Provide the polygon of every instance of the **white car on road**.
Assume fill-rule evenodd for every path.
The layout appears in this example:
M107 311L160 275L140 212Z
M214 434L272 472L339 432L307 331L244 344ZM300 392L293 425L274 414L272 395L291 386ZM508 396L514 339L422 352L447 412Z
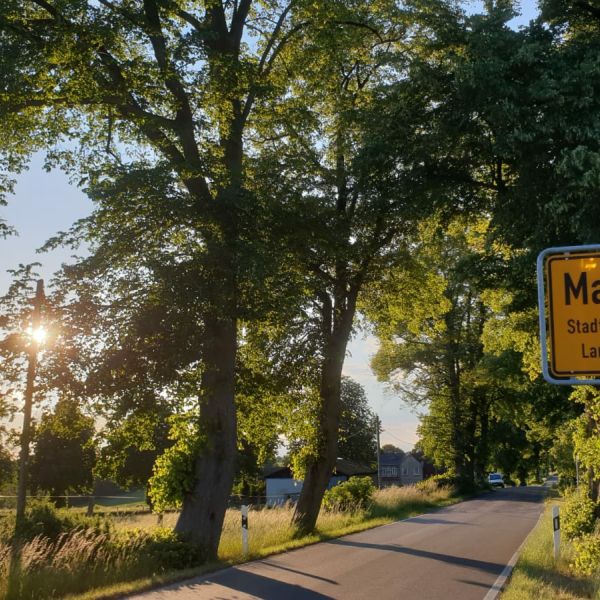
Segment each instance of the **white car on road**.
M505 486L502 474L498 473L490 473L488 477L488 482L490 486L495 487L500 487L504 488Z

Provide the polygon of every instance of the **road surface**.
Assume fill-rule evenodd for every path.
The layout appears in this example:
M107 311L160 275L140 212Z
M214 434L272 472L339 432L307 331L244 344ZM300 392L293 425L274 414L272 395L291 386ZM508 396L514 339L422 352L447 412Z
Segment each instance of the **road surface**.
M130 597L139 600L320 600L326 599L421 600L483 600L538 519L542 509L543 488L537 486L496 490L485 495L438 511L363 532L220 571L213 574L178 583L162 589Z

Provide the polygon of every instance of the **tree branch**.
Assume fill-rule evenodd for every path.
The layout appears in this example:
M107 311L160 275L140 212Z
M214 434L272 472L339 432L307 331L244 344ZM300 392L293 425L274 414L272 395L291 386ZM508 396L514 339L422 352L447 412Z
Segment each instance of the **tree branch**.
M130 11L126 10L123 6L118 6L109 0L98 0L100 3L114 12L121 15L131 23L138 27L144 28L143 23L139 21L136 15Z
M260 77L268 57L272 49L288 14L291 9L293 2L290 2L282 12L277 21L269 38L259 61L258 72Z
M176 13L181 19L185 21L195 29L199 33L203 34L205 29L203 23L196 17L190 13L182 9L177 9Z
M169 59L166 42L163 32L156 0L144 0L144 9L149 28L149 36L159 69L165 81L165 85L175 99L177 105L175 122L186 160L199 169L200 163L200 158L194 132L194 119L188 95L172 64Z
M151 141L175 163L181 165L185 162L184 156L179 150L158 127L156 121L156 115L144 111L136 100L129 88L117 61L105 47L101 47L97 51L101 61L105 67L113 85L127 100L125 104L120 98L113 104L123 117L136 117L137 123ZM168 121L172 127L173 123Z
M58 21L64 21L65 19L55 7L48 2L44 0L33 0L34 3L43 8L49 13Z
M243 33L245 22L249 12L253 0L240 0L239 5L236 5L232 19L230 33L235 48L239 48Z
M190 192L204 202L210 201L211 197L207 182L200 171L200 161L197 146L193 137L193 118L184 88L169 69L166 51L166 46L158 18L158 11L154 0L144 0L149 27L155 26L156 30L148 32L143 23L138 24L150 35L159 67L165 75L165 84L175 96L179 103L176 120L172 120L145 110L136 99L125 78L119 63L105 45L98 45L95 50L105 70L93 74L101 90L108 93L101 95L98 102L113 106L122 118L132 120L152 145L172 162L173 166L182 176L183 181ZM45 0L31 0L53 16L56 23L77 29L76 25L70 22L51 4ZM21 107L52 105L52 99L33 98L25 103L21 103ZM67 107L72 103L73 107L86 103L86 100L74 101L63 98L56 98L57 103ZM183 153L164 131L164 128L177 133L183 148ZM114 10L119 8L109 0L99 0L102 5Z
M276 37L276 31L279 32L283 24L289 10L293 2L290 2L280 17L261 57L257 74L257 79L268 75L272 68L274 61L285 45L295 34L303 28L308 25L308 22L304 22L297 25L285 34L269 56L268 53L273 47ZM241 118L243 123L245 123L250 113L256 97L256 86L254 86L248 95L243 108Z
M207 5L205 17L205 25L204 29L212 30L217 36L206 36L205 41L207 46L214 50L224 50L228 49L229 33L227 26L224 9L220 0L206 0Z
M375 35L383 42L384 40L382 36L379 31L370 25L361 22L348 20L340 21L336 20L332 23L340 25L348 25L352 26L366 29Z

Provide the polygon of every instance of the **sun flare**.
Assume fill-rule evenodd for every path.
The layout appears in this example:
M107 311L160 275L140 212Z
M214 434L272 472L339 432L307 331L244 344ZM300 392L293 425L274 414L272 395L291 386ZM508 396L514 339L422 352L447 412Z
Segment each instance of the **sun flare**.
M47 336L47 330L43 327L39 327L35 329L31 328L27 329L30 336L31 336L32 340L38 344L42 344L46 340Z

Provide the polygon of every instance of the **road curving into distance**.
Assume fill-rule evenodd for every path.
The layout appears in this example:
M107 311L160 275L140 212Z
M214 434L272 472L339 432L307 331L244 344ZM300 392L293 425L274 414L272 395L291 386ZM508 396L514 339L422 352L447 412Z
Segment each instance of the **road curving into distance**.
M131 600L319 600L325 599L422 600L488 600L494 596L494 585L517 550L536 523L543 509L544 488L535 486L501 489L438 511L330 541L223 570L146 593L130 596Z

